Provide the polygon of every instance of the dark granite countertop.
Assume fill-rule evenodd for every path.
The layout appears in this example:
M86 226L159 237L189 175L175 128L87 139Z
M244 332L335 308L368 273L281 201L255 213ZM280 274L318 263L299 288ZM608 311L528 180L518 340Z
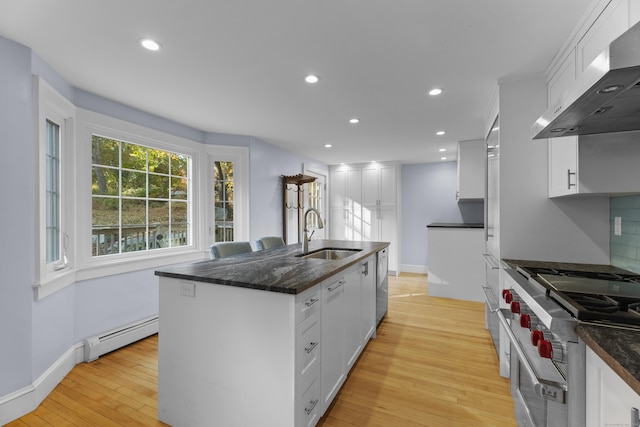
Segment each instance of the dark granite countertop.
M427 228L484 228L484 224L480 223L449 223L439 222L435 222L430 224L429 225L428 223Z
M580 323L577 328L578 336L619 376L637 393L640 394L640 330L594 325L590 324Z
M294 294L300 293L369 256L389 246L389 242L369 242L330 240L314 240L309 243L309 252L324 248L339 248L362 249L352 255L340 260L327 260L295 257L301 253L301 243L219 259L186 263L160 269L154 273L158 276L197 281L283 293Z

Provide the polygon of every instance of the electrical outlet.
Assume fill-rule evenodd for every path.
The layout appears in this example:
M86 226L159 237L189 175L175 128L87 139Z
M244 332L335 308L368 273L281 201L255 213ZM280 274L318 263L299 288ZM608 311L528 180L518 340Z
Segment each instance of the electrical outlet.
M180 282L180 295L190 297L195 297L195 283L185 282Z
M614 217L614 235L619 236L621 236L621 228L622 218L620 217Z

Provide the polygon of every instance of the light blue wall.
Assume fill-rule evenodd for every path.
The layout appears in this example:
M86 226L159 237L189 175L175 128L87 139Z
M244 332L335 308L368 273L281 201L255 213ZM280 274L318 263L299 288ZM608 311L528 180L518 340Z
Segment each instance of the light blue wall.
M280 234L282 226L281 188L280 175L302 173L303 164L311 164L318 169L327 170L327 166L252 137L207 133L74 88L29 48L0 37L0 134L3 150L0 162L0 181L12 184L4 186L0 219L5 226L3 230L4 245L0 248L2 275L0 282L0 398L29 386L48 369L70 348L88 337L157 314L158 310L158 289L153 270L144 270L78 282L39 301L34 301L32 287L35 275L35 185L36 151L33 119L32 74L40 75L63 95L72 101L76 106L199 142L250 147L250 225L252 239L266 234Z
M610 199L610 248L611 264L618 267L640 274L640 194L635 196L619 197L614 197ZM621 231L621 236L615 236L614 217L621 217L622 224Z
M34 217L35 155L33 123L31 71L31 52L25 47L0 37L0 138L3 153L0 157L0 180L3 184L0 213L0 221L3 225L3 242L0 246L0 270L2 276L0 280L0 397L10 392L18 390L30 384L32 379L31 370L33 352L32 347L32 326L33 300L31 288L35 272Z
M441 163L411 164L402 166L402 265L427 267L428 263L427 238L427 225L434 222L463 222L482 223L484 216L483 202L467 202L459 204L456 200L457 178L457 162L443 162Z

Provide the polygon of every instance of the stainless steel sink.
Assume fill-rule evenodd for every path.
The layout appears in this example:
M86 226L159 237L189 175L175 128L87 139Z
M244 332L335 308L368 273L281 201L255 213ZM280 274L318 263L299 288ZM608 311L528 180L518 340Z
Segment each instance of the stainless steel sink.
M343 259L352 255L362 250L361 249L339 248L324 248L305 254L297 255L297 257L308 258L320 259L327 260L338 260Z

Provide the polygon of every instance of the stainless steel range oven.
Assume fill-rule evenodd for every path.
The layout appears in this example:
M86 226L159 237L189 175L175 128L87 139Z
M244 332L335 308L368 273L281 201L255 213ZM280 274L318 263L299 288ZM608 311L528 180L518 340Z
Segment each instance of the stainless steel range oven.
M576 333L576 325L581 322L640 327L640 276L614 267L603 265L569 264L545 262L504 260L511 268L505 269L506 277L502 298L510 307L506 315L499 315L511 342L511 389L518 420L521 426L585 426L585 379L586 373L585 346Z

